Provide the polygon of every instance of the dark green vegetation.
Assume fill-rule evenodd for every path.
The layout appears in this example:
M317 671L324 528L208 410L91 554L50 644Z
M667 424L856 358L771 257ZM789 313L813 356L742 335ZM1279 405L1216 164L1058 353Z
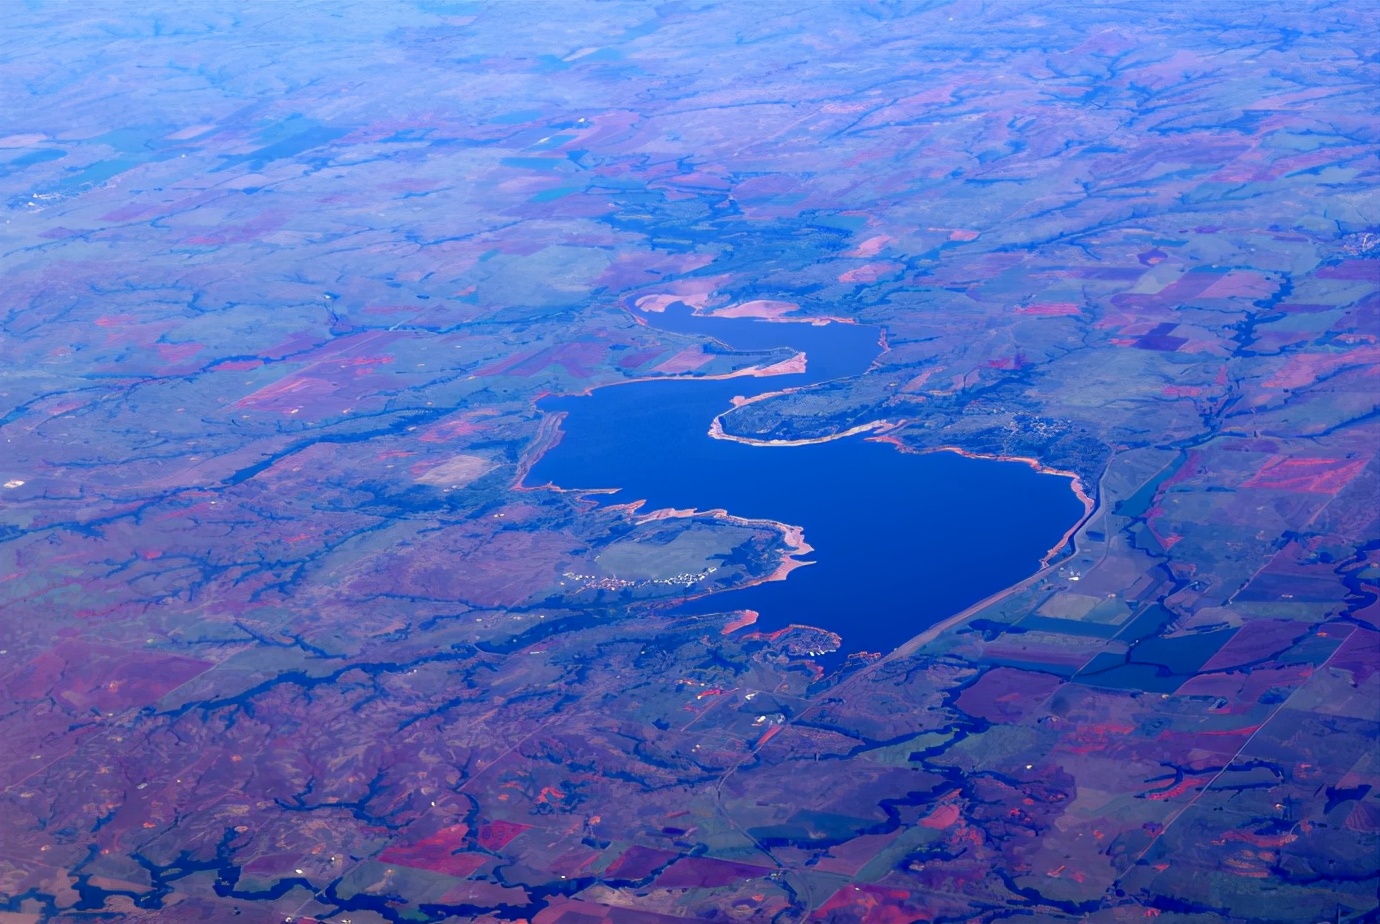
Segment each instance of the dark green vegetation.
M73 5L4 8L0 53L0 243L0 917L4 924L498 921L569 924L695 921L1259 924L1373 921L1379 908L1380 494L1377 11L1372 4L905 4ZM884 654L830 668L813 655L838 639L817 626L760 632L738 612L677 613L667 600L739 587L777 571L804 539L782 524L622 508L523 484L559 432L542 401L636 379L760 374L752 384L791 379L792 351L754 342L745 353L643 321L680 302L700 318L837 319L884 331L888 349L871 368L741 405L719 418L725 437L821 441L858 427L900 449L1021 457L1077 475L1097 506L1056 565Z

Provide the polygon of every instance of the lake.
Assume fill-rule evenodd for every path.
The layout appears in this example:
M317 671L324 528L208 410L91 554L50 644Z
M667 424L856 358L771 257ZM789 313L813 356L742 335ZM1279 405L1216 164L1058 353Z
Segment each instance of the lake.
M710 337L738 351L787 346L807 353L805 373L766 377L635 382L596 389L590 396L543 398L541 410L564 413L562 439L530 470L526 483L584 489L619 488L615 495L594 495L602 504L646 500L641 513L663 508L723 509L736 516L802 526L813 564L793 570L786 579L718 593L679 604L689 612L759 611L758 630L771 631L794 623L815 626L841 635L845 651L888 651L937 622L1034 573L1044 555L1084 513L1067 478L1038 473L1025 463L969 458L948 452L913 454L859 435L806 446L755 446L708 436L712 418L731 407L732 399L861 374L881 352L879 329L840 323L821 325L698 317L674 308L647 320L658 328Z

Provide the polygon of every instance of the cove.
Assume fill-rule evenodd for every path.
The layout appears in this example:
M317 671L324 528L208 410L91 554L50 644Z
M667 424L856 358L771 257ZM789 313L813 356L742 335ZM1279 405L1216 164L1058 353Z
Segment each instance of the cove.
M798 623L840 634L844 651L888 651L934 624L1035 573L1041 559L1085 512L1066 479L1042 474L1023 463L970 458L947 452L916 454L858 435L810 445L761 447L708 436L712 419L732 406L732 400L863 373L881 352L879 329L835 322L823 325L700 317L674 307L648 321L657 328L709 337L736 351L786 346L806 353L806 372L766 377L643 381L595 389L589 396L546 397L538 403L542 412L563 414L561 440L532 466L525 483L587 490L617 488L613 495L591 495L603 504L645 500L640 513L666 508L724 509L731 515L801 527L812 550L785 579L719 592L679 604L684 612L705 613L751 608L760 614L755 629L767 632Z

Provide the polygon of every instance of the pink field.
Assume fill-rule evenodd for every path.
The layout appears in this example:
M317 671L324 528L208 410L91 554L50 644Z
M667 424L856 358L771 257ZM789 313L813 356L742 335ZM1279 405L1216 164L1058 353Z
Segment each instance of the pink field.
M649 370L658 374L671 375L691 372L702 367L712 360L712 356L702 351L698 346L685 348L668 359Z
M998 667L989 671L960 694L956 704L962 710L970 715L1001 723L1013 723L1021 720L1033 710L1039 709L1045 700L1061 682L1057 677L1004 667Z
M469 829L467 825L462 823L442 829L431 835L407 844L394 844L378 855L381 862L428 870L459 878L468 877L490 859L482 853L466 851Z
M657 888L710 888L728 885L750 879L760 879L772 872L770 868L704 857L685 857L675 863L659 876L655 883Z
M1276 456L1270 458L1252 478L1243 483L1242 487L1296 491L1314 493L1335 494L1364 469L1370 457L1349 460L1332 458L1295 458Z
M845 252L844 256L866 258L873 257L894 240L891 236L883 234L868 238L849 251Z
M891 262L881 262L879 263L872 263L850 270L846 271L838 276L839 281L845 283L872 283L903 268L902 264Z

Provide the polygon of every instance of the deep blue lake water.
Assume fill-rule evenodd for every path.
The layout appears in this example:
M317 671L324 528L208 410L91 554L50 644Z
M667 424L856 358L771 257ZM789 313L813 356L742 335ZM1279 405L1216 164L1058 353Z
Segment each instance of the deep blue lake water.
M952 453L913 454L857 436L804 446L755 446L708 437L711 419L731 406L731 399L862 373L880 352L878 329L834 323L823 325L697 318L684 309L650 319L659 328L708 336L739 350L789 346L807 353L805 374L752 378L639 382L596 389L590 396L543 399L541 410L565 413L562 440L533 467L526 482L573 488L619 488L617 494L598 496L605 504L644 499L643 513L666 507L728 510L732 515L802 526L814 564L794 570L787 579L719 593L683 604L692 613L753 609L761 614L756 628L768 631L794 623L820 627L842 635L845 651L887 651L941 620L1035 572L1042 557L1084 512L1066 478L1041 474L1022 463L972 459Z

